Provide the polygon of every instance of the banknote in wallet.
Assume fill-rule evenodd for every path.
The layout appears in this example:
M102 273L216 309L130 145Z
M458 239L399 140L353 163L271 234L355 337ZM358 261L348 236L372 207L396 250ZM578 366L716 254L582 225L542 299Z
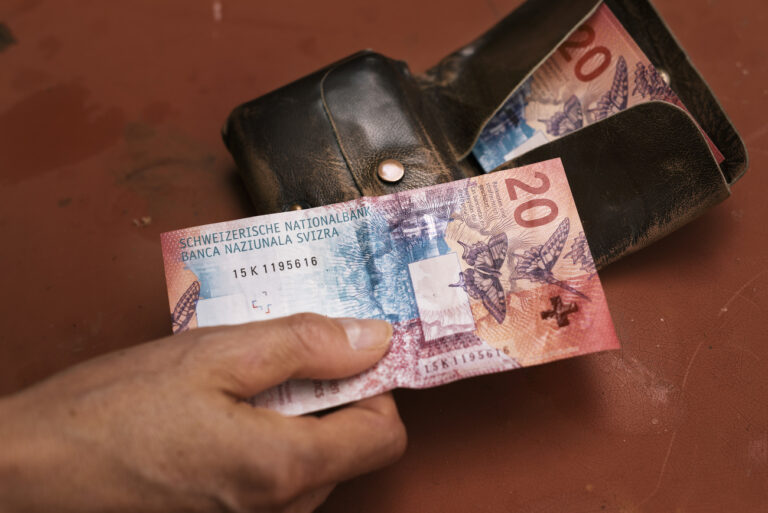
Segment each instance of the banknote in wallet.
M663 101L687 110L668 83L668 78L653 65L607 6L602 3L588 20L577 28L511 95L482 131L472 151L483 170L487 172L537 147L638 104L653 101ZM721 162L725 159L706 134L702 131L717 162Z

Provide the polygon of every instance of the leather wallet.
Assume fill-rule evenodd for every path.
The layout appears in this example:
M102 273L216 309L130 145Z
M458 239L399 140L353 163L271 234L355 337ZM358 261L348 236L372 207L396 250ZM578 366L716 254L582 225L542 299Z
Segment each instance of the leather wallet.
M369 51L359 52L239 107L232 112L223 130L224 141L237 163L259 214L347 201L360 196L381 195L473 176L483 172L470 153L481 131L512 92L601 5L596 0L529 0L476 40L444 58L423 74L412 75L406 63ZM525 153L500 167L510 167L561 157L593 255L599 268L662 237L729 196L730 187L747 169L747 155L743 142L708 87L651 4L645 0L607 0L605 2L652 63L669 76L671 86L688 111L658 100L636 105ZM391 158L400 162L405 170L403 178L393 183L378 178L378 164ZM707 134L725 159L718 163L698 127Z

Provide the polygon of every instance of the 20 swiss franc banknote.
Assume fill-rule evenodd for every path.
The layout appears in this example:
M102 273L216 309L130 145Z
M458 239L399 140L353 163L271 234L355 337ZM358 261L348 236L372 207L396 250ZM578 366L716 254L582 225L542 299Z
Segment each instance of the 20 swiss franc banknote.
M329 316L386 319L395 329L389 352L376 366L356 376L332 381L302 380L285 382L252 398L252 404L290 414L302 414L365 398L397 387L420 388L435 386L471 376L507 370L619 347L604 294L560 159L382 197L364 197L345 203L238 220L163 233L162 246L174 332L197 327L249 322L302 312L314 312Z

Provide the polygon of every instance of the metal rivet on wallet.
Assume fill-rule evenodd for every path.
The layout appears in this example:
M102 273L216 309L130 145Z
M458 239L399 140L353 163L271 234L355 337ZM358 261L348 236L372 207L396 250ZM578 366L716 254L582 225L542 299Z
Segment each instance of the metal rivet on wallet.
M292 211L301 210L308 207L305 205L299 202L297 202L289 205L284 209L287 211Z
M403 178L405 170L402 163L393 159L388 159L379 163L378 168L378 175L381 180L390 183L397 182Z
M669 74L666 70L660 68L659 67L658 72L661 78L668 87L669 87L671 78Z

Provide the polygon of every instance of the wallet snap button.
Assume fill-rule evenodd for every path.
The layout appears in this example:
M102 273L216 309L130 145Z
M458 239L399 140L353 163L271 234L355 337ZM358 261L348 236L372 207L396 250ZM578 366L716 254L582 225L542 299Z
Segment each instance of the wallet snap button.
M308 208L310 208L310 205L303 201L298 201L288 204L283 207L283 211L293 211L302 210Z
M392 183L399 181L403 178L405 169L402 163L394 159L387 159L379 163L377 172L380 179L385 182Z
M658 72L660 76L664 83L668 86L670 86L670 81L671 79L669 74L666 70L659 68L658 67Z

